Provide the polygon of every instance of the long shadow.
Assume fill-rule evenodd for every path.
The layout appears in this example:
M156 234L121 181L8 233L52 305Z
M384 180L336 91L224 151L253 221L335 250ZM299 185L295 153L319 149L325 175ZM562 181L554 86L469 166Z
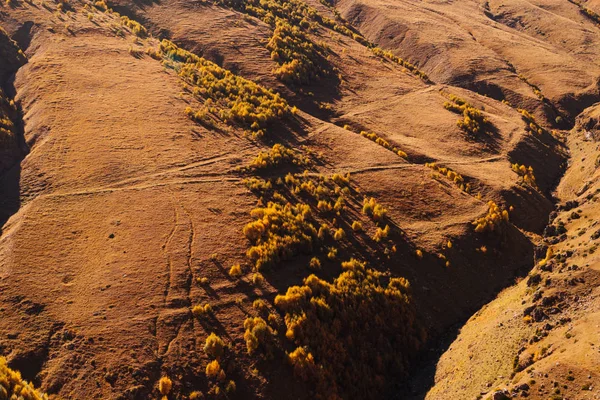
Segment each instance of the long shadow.
M339 262L353 256L366 260L372 268L391 272L393 276L403 276L411 282L414 301L423 322L429 329L430 339L412 369L416 373L402 384L401 396L391 394L389 398L423 398L427 390L432 386L437 362L457 336L459 327L465 323L470 316L491 300L502 290L511 285L515 278L525 276L531 267L533 258L533 246L526 236L512 225L505 226L497 232L474 234L452 239L453 247L443 251L451 262L451 266L446 267L436 254L426 254L421 261L415 255L414 245L399 225L389 218L384 221L392 228L390 234L397 246L397 253L388 257L381 256L383 248L368 237L354 237L350 227L353 217L360 213L360 202L356 193L347 198L348 216L337 216L339 226L349 233L348 245L342 245L338 242L327 240L321 245L335 245L339 250L336 260L328 262L322 249L313 248L314 253L300 251L265 273L265 279L281 294L290 286L300 284L303 278L311 273L307 268L311 256L316 255L322 260L323 268L317 275L330 281L340 273ZM291 202L302 200L315 209L315 201L297 194L286 193L284 187L279 187L277 192ZM488 255L475 250L483 246L490 249Z
M5 223L7 222L10 217L18 211L21 205L20 196L20 181L21 167L20 161L0 175L0 227L0 234L1 234Z
M24 126L21 107L18 105L15 115L11 115L15 128L15 136L14 141L9 147L1 153L0 165L6 165L5 169L0 172L0 228L1 235L4 225L12 215L18 211L21 205L21 190L20 186L21 170L21 162L29 152L29 148L25 140L24 133ZM16 93L14 82L15 74L13 73L3 86L3 89L8 98L14 98Z
M439 338L435 345L421 353L420 357L415 363L412 370L415 371L405 383L398 384L396 388L390 393L390 400L424 400L430 388L434 386L437 363L442 355L448 350L451 345L457 338L461 328L467 320L456 324L447 330L445 334Z

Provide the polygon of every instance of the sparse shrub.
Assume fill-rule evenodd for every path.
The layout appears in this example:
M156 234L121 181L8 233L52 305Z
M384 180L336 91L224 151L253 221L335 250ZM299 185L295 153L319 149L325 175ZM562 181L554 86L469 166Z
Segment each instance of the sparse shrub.
M538 264L539 267L542 267L546 265L550 259L552 259L554 255L554 251L553 251L552 247L548 247L546 253L545 258L541 260L540 261Z
M342 264L343 272L331 284L312 275L305 279L303 285L290 287L285 295L277 295L275 305L285 313L286 337L297 345L296 349L289 353L289 360L298 376L316 385L318 394L326 398L358 398L373 399L380 398L388 383L408 373L409 361L424 342L424 331L418 326L411 300L408 282L402 278L384 278L382 273L367 268L365 264L353 259Z
M94 6L101 11L105 11L104 12L108 10L108 7L105 1L103 0L98 0L94 2Z
M255 272L253 275L252 281L254 285L258 286L260 285L264 282L264 278L262 274L258 272Z
M0 399L7 400L47 400L48 396L35 389L32 384L23 380L19 372L8 368L8 367L5 357L0 357Z
M204 317L210 315L213 311L211 306L208 302L203 305L197 305L192 308L192 313L195 317L199 318Z
M390 230L389 225L386 225L384 229L378 228L380 227L377 228L373 238L374 241L379 242L388 236Z
M527 167L524 165L520 165L517 163L511 165L512 170L516 173L521 177L523 183L527 184L537 189L537 185L532 166Z
M358 232L362 231L363 230L362 223L358 221L354 221L352 224L352 227L353 231Z
M234 381L232 380L230 380L227 384L225 388L226 393L232 394L233 393L236 391L236 385Z
M543 102L547 101L545 97L541 91L539 87L534 84L531 83L524 75L520 74L519 73L518 78L529 86L537 97Z
M196 278L196 282L201 285L208 285L209 283L209 279L206 277Z
M14 142L16 133L16 128L12 120L16 117L16 109L13 102L12 105L6 97L2 89L0 87L0 147L8 147L11 142Z
M336 241L338 241L342 240L345 236L345 231L342 229L344 228L338 228L334 233L334 235L333 236Z
M318 210L322 212L327 213L332 211L334 207L333 207L329 201L323 200L319 200L317 206Z
M418 249L417 249L415 253L417 257L417 258L421 259L423 258L423 254L422 250Z
M245 320L244 324L245 332L244 337L247 346L248 354L252 354L260 348L264 352L269 353L271 350L274 332L262 317L250 317Z
M494 202L490 200L487 204L488 204L488 210L487 214L483 217L477 219L472 223L475 227L475 231L478 232L494 231L504 222L509 222L509 214L507 210L501 208Z
M149 48L146 49L146 54L148 55L152 58L159 61L162 60L162 56L160 51L154 48L149 47ZM190 114L186 112L189 116ZM187 112L187 107L186 110Z
M241 276L242 274L242 269L240 265L241 264L236 264L232 266L229 271L229 276L233 278L237 278Z
M221 369L220 363L215 359L207 364L206 371L206 375L208 379L213 380L217 380L222 382L226 380L226 376L225 372Z
M195 391L191 393L189 397L189 400L202 400L205 398L203 393L200 391Z
M159 383L159 391L162 396L165 396L162 398L166 399L167 395L170 393L172 386L172 382L170 378L166 376L164 376L160 378Z
M128 50L129 54L136 58L140 58L142 57L144 53L142 50L133 48L131 45Z
M310 260L309 267L310 269L314 271L318 271L321 270L321 263L319 259L320 258L314 257Z
M331 178L334 183L341 187L347 186L350 182L350 174L349 172L344 175L336 173L333 174Z
M363 131L362 130L361 135L361 136L365 137L383 147L395 153L401 157L406 159L407 158L407 154L403 151L398 148L399 147L392 146L389 142L375 134L376 133L370 133Z
M268 313L268 308L265 301L261 299L258 299L253 302L253 308L260 312L266 313L267 311Z
M521 114L522 118L526 124L526 131L537 134L541 135L549 132L540 125L539 125L534 116L525 109L518 109L517 111Z
M205 342L204 350L209 357L215 358L219 358L223 353L225 345L222 339L214 333L211 333L207 338Z
M330 247L328 250L327 258L330 260L334 260L337 256L338 250L334 247Z
M325 240L325 239L329 234L329 227L326 223L322 224L321 225L319 228L317 237L321 240Z
M365 197L363 201L363 205L362 212L367 215L371 217L374 221L380 221L384 219L387 214L387 210L372 197L370 198Z

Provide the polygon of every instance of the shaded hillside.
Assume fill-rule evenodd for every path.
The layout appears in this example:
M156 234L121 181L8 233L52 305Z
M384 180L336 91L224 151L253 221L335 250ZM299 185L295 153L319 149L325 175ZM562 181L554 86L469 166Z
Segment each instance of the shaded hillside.
M573 163L568 170L557 191L560 203L550 217L550 223L544 232L544 238L536 252L536 264L529 276L503 292L494 300L473 316L462 329L458 337L437 364L433 388L427 392L427 399L443 399L449 391L463 398L507 398L514 395L535 398L593 398L599 379L597 371L600 360L597 347L598 331L598 270L597 251L600 234L597 221L598 173L598 109L595 105L578 117L575 128L570 132L569 139Z

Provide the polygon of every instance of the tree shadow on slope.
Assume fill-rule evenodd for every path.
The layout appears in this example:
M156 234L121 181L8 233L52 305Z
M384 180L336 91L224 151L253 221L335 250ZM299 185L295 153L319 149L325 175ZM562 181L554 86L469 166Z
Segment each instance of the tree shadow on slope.
M8 37L4 31L0 29L0 120L4 119L0 127L4 131L0 151L0 226L3 226L10 217L20 209L20 188L21 162L29 150L24 138L24 126L21 107L8 99L14 99L16 92L14 85L15 74L18 69L28 61L16 44ZM31 33L32 23L25 23L17 32L19 41L28 46L30 41L28 37Z
M10 217L18 211L21 205L20 198L20 176L21 170L20 161L0 175L0 226L4 226Z
M309 248L295 252L264 272L266 280L275 288L277 293L285 293L290 286L301 285L304 278L312 273L331 282L341 273L340 262L352 257L367 261L370 267L388 274L407 278L411 285L413 299L421 322L426 326L430 336L429 348L422 352L413 370L418 371L419 386L426 388L432 383L433 375L428 372L443 350L448 347L458 331L458 326L518 278L526 275L532 266L534 249L532 244L524 234L511 224L506 224L489 233L475 233L468 227L461 236L452 239L453 245L437 253L416 254L415 247L399 225L390 219L384 218L378 226L390 225L389 238L394 245L393 252L385 240L376 242L369 234L356 234L352 228L352 222L359 220L365 224L369 222L362 213L360 200L357 192L353 192L346 200L347 214L336 216L335 228L342 228L347 234L343 241L328 238ZM289 203L301 201L315 210L318 206L315 199L297 197L296 193L287 193L279 187L278 191ZM419 389L412 386L403 386L400 382L391 388L390 398L396 398L393 393L410 393ZM320 269L314 272L308 268L312 257L317 257L321 260ZM330 246L335 246L338 250L333 260L328 260L327 253ZM271 294L268 299L272 301L276 294Z

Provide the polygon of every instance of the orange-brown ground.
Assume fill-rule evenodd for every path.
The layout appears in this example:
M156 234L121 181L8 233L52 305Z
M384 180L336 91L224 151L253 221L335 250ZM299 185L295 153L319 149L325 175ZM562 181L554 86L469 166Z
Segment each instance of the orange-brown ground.
M386 398L468 399L497 396L498 391L526 393L532 398L593 399L600 382L595 250L598 137L599 27L569 1L510 2L341 0L333 5L353 27L371 41L418 66L432 81L425 82L395 63L377 56L360 42L321 26L311 36L329 47L329 60L339 75L303 88L284 84L272 74L276 65L265 46L272 32L266 23L237 11L204 1L108 2L114 10L144 23L151 36L138 39L118 16L72 0L70 13L58 11L56 2L14 1L0 5L0 24L28 56L23 67L10 55L0 60L1 84L17 105L19 134L2 163L2 210L6 217L0 240L0 355L54 399L159 399L157 383L162 375L172 377L174 398L186 398L195 390L207 391L205 339L214 331L229 344L227 376L236 382L235 398L312 398L312 387L297 377L283 358L266 362L247 354L243 325L245 317L256 314L251 302L262 297L271 305L275 296L302 282L310 256L301 255L264 274L266 282L255 286L246 253L249 245L242 232L260 198L245 187L241 170L261 151L278 142L309 150L319 160L309 168L312 175L350 172L352 185L360 191L347 206L348 219L361 221L371 237L376 227L361 213L362 195L373 197L387 208L398 252L388 255L366 235L351 237L340 245L340 259L324 262L320 275L329 280L339 274L342 257L358 254L374 268L409 280L418 317L430 337L408 380L398 377ZM185 107L199 105L175 71L145 53L164 37L244 77L276 91L299 109L297 116L274 125L263 140L253 139L236 125L203 126L184 115ZM459 115L443 108L449 94L457 95L481 110L493 127L485 136L473 138L457 127ZM486 213L488 199L514 209L500 233L475 233L472 222ZM469 194L424 164L431 162L457 171L472 185ZM510 166L515 163L533 167L538 188L523 183ZM372 131L407 153L406 159L358 134ZM564 221L567 237L557 242L543 232L549 222ZM546 130L543 134L530 133L519 109L527 109ZM194 318L190 308L209 301L215 313L207 321ZM578 199L578 207L552 215L555 205ZM317 1L305 1L324 15L334 18L331 8ZM537 265L545 255L544 243L554 248L554 257L543 266ZM240 279L229 277L228 270L239 262L245 270ZM571 250L573 254L562 263L555 256ZM21 155L19 139L27 143L28 155ZM283 167L269 173L283 177L289 170ZM598 3L584 5L600 11Z

